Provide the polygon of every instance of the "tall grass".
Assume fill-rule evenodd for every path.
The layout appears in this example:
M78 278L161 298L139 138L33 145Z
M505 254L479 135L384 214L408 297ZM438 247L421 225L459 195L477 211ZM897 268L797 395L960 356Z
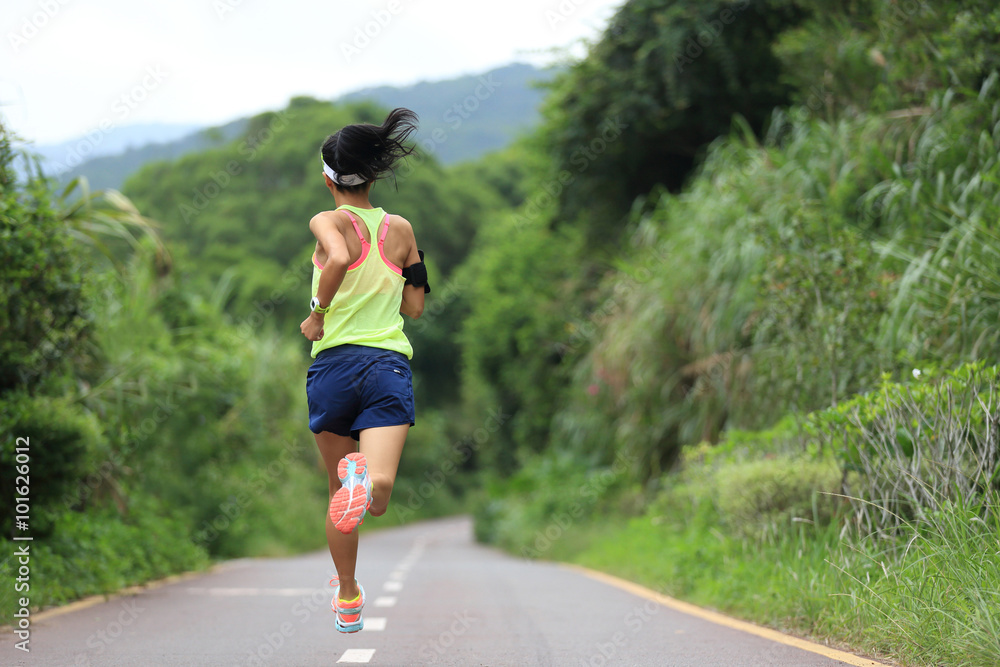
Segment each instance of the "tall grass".
M1000 542L999 497L994 491L986 498L941 499L938 510L921 522L903 522L901 533L891 549L867 552L864 557L881 568L884 575L870 584L848 568L839 568L841 590L835 607L842 621L849 610L855 617L849 627L856 643L895 647L893 652L908 663L920 665L935 664L966 667L992 667L1000 663Z
M1000 214L1000 77L995 73L987 79L975 100L959 105L951 94L941 94L934 113L922 122L919 133L911 139L914 161L866 194L862 203L866 210L875 210L882 224L898 231L882 252L903 262L905 267L891 304L891 316L886 319L879 344L899 350L914 358L977 359L996 360L1000 348L1000 248L1000 235L995 227Z

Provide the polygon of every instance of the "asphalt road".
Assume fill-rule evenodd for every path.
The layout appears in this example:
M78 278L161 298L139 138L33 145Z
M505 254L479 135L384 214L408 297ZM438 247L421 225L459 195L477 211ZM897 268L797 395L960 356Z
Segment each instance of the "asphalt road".
M335 664L493 666L542 666L601 667L615 665L649 665L679 667L824 667L878 664L870 661L845 662L680 612L655 600L558 565L522 560L473 543L469 519L449 519L363 534L358 576L367 593L366 630L352 635L337 634L330 609L332 562L325 552L290 558L234 561L206 574L55 615L44 615L33 623L29 655L15 649L11 633L0 633L0 665L247 666L270 665L304 667Z

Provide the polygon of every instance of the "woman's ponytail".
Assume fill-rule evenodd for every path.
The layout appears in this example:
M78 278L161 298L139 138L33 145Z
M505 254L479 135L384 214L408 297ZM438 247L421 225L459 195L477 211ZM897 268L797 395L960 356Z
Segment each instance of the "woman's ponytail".
M346 191L359 190L367 183L395 174L394 167L399 160L414 153L415 147L405 144L416 129L418 118L414 112L405 108L396 108L390 112L382 125L360 124L349 125L327 138L322 147L321 153L323 161L338 176L349 182L358 181L357 185L336 182L339 188ZM349 178L356 175L357 179Z

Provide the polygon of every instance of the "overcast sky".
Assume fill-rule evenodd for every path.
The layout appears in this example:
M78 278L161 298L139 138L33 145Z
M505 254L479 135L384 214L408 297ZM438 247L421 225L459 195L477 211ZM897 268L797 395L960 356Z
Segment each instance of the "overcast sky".
M596 39L622 0L506 0L502 2L466 2L438 0L383 0L349 2L341 0L180 0L165 3L135 0L5 0L0 23L0 111L6 124L25 139L44 144L70 139L100 128L151 122L216 124L267 109L282 108L293 95L304 94L328 99L365 87L385 84L401 85L480 72L516 61L545 64L553 60L552 50L579 45L581 39Z

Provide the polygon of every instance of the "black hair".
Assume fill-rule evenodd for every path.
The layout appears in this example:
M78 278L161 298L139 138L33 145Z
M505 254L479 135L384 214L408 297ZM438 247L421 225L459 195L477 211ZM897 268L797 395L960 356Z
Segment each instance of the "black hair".
M418 115L407 108L397 108L391 111L381 126L365 123L346 126L326 139L321 147L322 160L340 175L360 175L366 182L353 186L336 185L343 191L362 191L368 183L395 174L394 167L399 160L415 152L415 147L406 145L406 141L417 128Z

